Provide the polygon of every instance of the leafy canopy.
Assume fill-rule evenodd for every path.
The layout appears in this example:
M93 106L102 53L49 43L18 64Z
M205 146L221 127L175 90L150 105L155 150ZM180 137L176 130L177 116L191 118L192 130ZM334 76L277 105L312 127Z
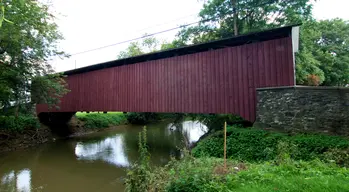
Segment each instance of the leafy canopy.
M10 22L3 22L0 31L0 105L5 106L9 106L12 102L19 106L30 101L30 92L37 92L32 85L34 78L39 76L46 81L45 86L40 86L42 92L48 93L45 100L49 100L48 97L56 97L66 93L65 83L62 83L62 78L58 75L46 75L54 72L48 62L49 59L55 56L67 56L62 52L57 50L57 42L63 39L62 35L58 32L58 27L54 21L55 17L50 11L50 7L36 0L26 1L22 1L2 0L0 5L2 18L6 17ZM59 101L59 98L54 101Z

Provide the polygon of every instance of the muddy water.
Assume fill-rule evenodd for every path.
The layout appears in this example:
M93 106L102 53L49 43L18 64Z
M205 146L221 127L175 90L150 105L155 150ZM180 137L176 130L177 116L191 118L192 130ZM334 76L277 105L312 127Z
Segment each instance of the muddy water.
M0 192L13 191L35 192L37 191L60 192L75 192L79 191L83 192L110 191L124 191L124 186L123 182L126 172L126 168L138 158L137 148L138 134L142 129L140 126L121 126L114 130L101 132L64 140L60 140L23 151L17 151L0 155ZM156 166L161 166L167 163L171 156L180 156L178 149L183 147L184 143L193 143L198 140L200 136L204 134L206 130L205 126L197 122L190 121L186 121L176 126L165 122L148 125L148 139L151 156L151 163Z

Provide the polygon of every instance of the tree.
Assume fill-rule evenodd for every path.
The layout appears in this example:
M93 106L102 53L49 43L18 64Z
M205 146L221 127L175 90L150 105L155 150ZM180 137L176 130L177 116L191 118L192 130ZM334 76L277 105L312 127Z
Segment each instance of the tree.
M309 21L302 26L300 44L300 51L297 55L296 59L297 73L297 83L302 84L308 84L308 78L314 76L318 76L321 84L328 86L343 86L349 83L349 22L341 19L331 19L333 20L313 21Z
M160 41L154 37L149 37L145 38L141 41L132 42L126 49L126 50L120 52L117 57L119 59L131 57L144 54L168 49L177 48L184 45L180 41L176 40L170 43L165 41L164 41L160 43Z
M231 37L237 34L241 34L250 32L263 30L289 24L299 23L305 20L311 19L311 15L312 5L309 0L207 0L199 14L201 21L198 26L191 27L183 29L178 35L178 38L185 43L197 43L224 38Z
M8 2L6 3L2 0L0 0L0 28L2 27L2 23L5 21L5 22L12 23L12 22L5 18L5 6L9 6L10 4ZM22 3L23 3L23 0L18 0Z
M58 27L54 22L54 16L49 10L49 6L35 0L27 1L22 1L2 0L1 2L3 7L2 12L10 22L3 22L0 31L0 104L7 105L14 102L17 107L30 101L30 91L37 91L31 87L33 78L41 76L51 82L48 87L44 87L46 92L51 92L47 97L54 97L67 91L61 81L57 81L57 78L48 77L47 74L54 73L47 60L54 56L67 56L62 52L58 51L57 46L57 41L64 39L58 31ZM52 92L53 90L57 90L59 93ZM56 87L52 89L52 86ZM54 89L59 87L59 89Z
M143 54L157 51L159 46L159 41L154 37L146 37L148 38L144 38L143 41L139 42L138 41L130 43L130 44L126 49L125 51L121 51L118 55L117 58L119 59L131 57ZM146 33L144 36L148 36Z

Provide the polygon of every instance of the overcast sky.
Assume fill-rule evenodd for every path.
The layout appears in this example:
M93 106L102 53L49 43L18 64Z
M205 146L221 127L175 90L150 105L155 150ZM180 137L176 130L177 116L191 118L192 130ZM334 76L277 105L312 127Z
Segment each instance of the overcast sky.
M72 54L96 48L139 37L146 33L150 34L156 32L176 27L180 25L191 23L199 20L196 16L202 6L202 1L196 0L103 0L96 1L88 0L53 0L53 6L55 11L60 14L57 20L60 30L65 38L65 40L60 42L60 48L66 52ZM63 71L112 60L115 60L119 52L127 47L128 43L73 56L68 59L53 59L50 64L58 71ZM349 5L349 0L319 0L315 3L313 12L316 19L326 19L338 17L349 20L349 14L347 8ZM169 41L173 39L177 31L173 31L157 35L156 38Z

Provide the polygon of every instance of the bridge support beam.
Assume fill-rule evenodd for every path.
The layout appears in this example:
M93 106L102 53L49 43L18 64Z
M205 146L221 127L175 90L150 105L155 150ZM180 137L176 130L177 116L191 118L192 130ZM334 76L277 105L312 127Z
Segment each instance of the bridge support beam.
M49 127L53 133L54 133L60 136L67 136L73 133L73 128L68 125L70 124L68 124L71 119L76 112L43 112L38 114L38 117L41 123Z

